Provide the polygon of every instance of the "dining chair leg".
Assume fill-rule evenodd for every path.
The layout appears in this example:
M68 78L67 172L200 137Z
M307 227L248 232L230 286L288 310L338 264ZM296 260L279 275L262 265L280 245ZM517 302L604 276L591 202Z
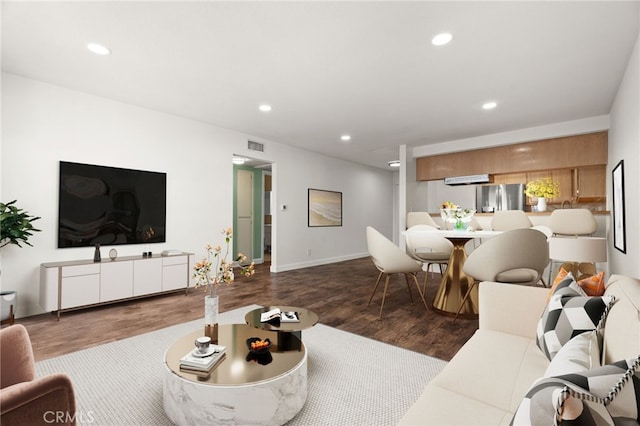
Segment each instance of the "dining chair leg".
M460 305L455 317L454 316L454 321L457 319L463 307L470 295L477 282L478 281L474 280L473 281L471 285L467 291Z
M407 287L409 292L411 302L413 305L413 297L411 291L408 275L407 273L404 273L406 282L407 283ZM414 276L415 278L415 275Z
M383 272L380 272L379 274L375 285L369 300L367 306L370 304L373 297L378 287L382 276L383 276Z
M421 291L417 278L417 274L412 274L416 287L424 306L428 313L430 310L424 296L425 292Z
M389 274L386 274L386 278L384 288L383 296L382 300L378 319L382 320L382 313L386 297L390 276Z
M428 269L425 273L424 283L423 286L423 290L422 290L425 295L426 293L427 286L429 275Z

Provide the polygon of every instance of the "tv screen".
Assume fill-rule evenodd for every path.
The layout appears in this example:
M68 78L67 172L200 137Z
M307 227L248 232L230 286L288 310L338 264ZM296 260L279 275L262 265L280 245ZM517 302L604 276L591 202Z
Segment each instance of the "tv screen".
M58 248L94 246L97 242L103 245L144 244L162 242L166 241L165 225L166 221L166 173L126 169L60 161L59 194Z

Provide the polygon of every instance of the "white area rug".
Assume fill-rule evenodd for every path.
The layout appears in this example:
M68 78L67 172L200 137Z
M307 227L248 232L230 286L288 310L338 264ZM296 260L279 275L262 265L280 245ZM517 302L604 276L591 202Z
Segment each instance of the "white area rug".
M426 384L445 366L447 362L319 324L313 328L302 332L303 340L308 352L308 396L302 411L288 425L394 425L417 399ZM179 337L202 327L203 319L170 327L138 336L38 362L36 367L38 376L63 371L71 376L76 390L78 424L125 426L172 425L164 413L162 402L162 384L163 358L166 348ZM257 306L253 305L220 314L221 323L244 323L244 314Z

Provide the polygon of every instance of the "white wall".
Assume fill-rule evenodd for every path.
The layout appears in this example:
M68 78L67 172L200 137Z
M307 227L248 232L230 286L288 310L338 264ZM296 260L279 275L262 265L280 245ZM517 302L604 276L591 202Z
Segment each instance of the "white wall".
M30 241L35 247L6 246L1 251L2 270L0 286L3 290L18 290L17 316L26 316L42 312L38 304L39 265L44 262L93 258L93 247L56 249L58 194L58 165L60 160L167 172L167 243L152 245L151 250L176 249L203 255L205 244L220 242L220 231L232 223L232 157L234 153L274 162L273 270L277 271L366 256L365 225L373 225L389 236L392 231L392 173L331 158L194 121L89 95L41 82L2 73L2 97L1 196L4 203L17 198L19 207L43 218L34 223L41 229ZM343 192L343 226L332 228L307 228L307 191L309 187ZM246 150L247 139L265 142L265 153ZM140 254L142 246L116 246L120 255ZM283 203L289 207L285 212L278 209ZM103 247L103 257L110 248Z
M614 249L612 232L609 236L609 268L611 272L640 277L640 232L639 228L640 208L640 173L639 168L640 158L640 36L637 41L611 110L610 117L611 126L609 131L607 188L608 192L608 209L612 211L611 198L612 189L611 172L620 160L624 160L625 206L626 222L626 254Z

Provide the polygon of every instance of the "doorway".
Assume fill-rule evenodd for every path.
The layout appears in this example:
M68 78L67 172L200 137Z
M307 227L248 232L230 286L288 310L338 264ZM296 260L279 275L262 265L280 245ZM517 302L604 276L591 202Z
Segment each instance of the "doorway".
M234 244L233 253L235 259L240 252L244 254L249 262L253 261L258 264L266 263L270 264L275 248L271 242L273 222L271 208L274 193L272 182L272 164L264 161L243 157L244 163L238 164L238 156L234 154L234 165L233 170L234 176L233 209Z

